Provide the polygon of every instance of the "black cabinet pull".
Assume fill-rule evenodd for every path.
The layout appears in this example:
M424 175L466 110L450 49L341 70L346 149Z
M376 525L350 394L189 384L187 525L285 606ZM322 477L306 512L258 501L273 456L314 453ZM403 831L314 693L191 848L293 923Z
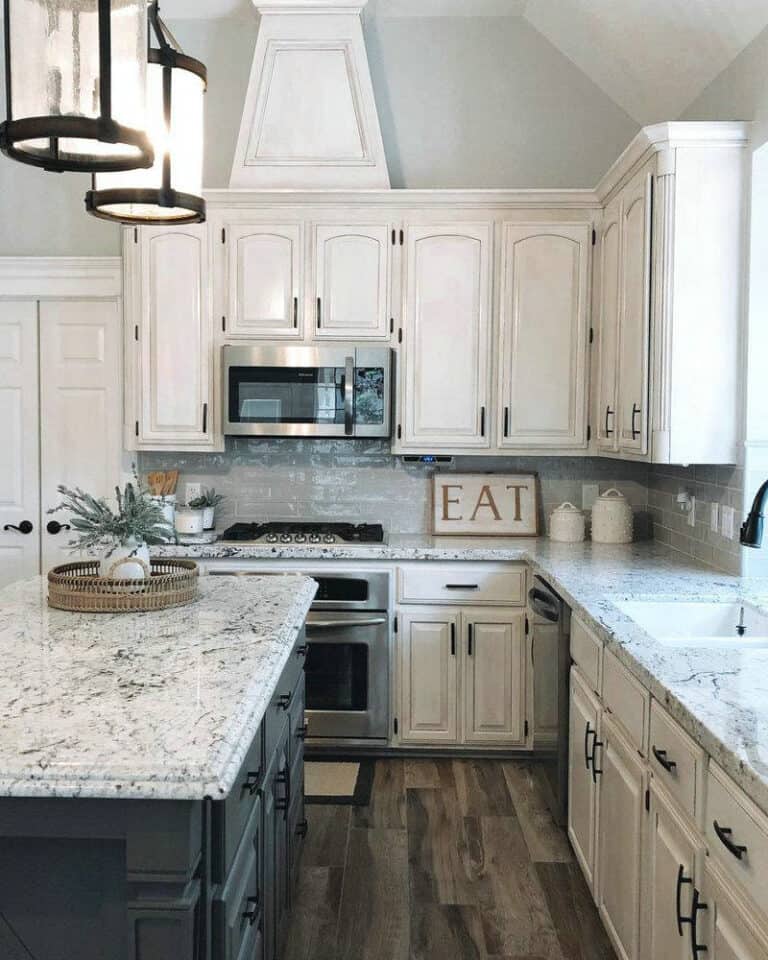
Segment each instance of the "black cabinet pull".
M261 781L262 771L258 770L259 771L251 771L247 773L246 779L243 784L243 791L247 791L252 796L259 793L259 785Z
M589 740L591 736L596 736L596 730L592 730L591 723L589 720L586 724L584 738L584 749L585 769L589 770L592 761L592 757L589 746Z
M206 401L203 405L202 430L205 435L208 431L207 429L208 413L208 404Z
M298 297L294 295L293 302L293 325L294 329L298 328Z
M455 623L451 623L450 627L451 641L451 655L454 656L456 655L456 638L455 634L456 632Z
M277 706L279 709L288 710L292 701L293 697L293 692L279 696Z
M46 528L48 533L52 535L56 535L63 530L70 530L71 526L68 524L62 524L55 520L48 521Z
M740 861L747 852L747 846L736 844L731 839L733 831L729 828L720 826L717 820L713 820L713 827L718 838L721 842L732 855Z
M510 412L509 407L504 407L503 433L504 438L509 438L509 430Z
M609 429L608 422L609 424L609 417L614 417L614 412L608 404L606 407L605 417L604 434L607 438L613 435L614 431L613 429Z
M471 656L473 655L473 624L469 623L468 626L468 655Z
M321 328L322 316L322 308L321 299L319 296L317 299L317 325L318 329Z
M692 923L693 914L689 917L682 916L682 887L687 884L691 885L693 882L692 878L685 877L684 872L684 866L680 865L678 871L676 889L676 919L679 936L683 938L683 924Z
M595 737L592 747L591 756L592 778L594 783L597 783L597 776L602 774L603 772L602 768L598 768L597 765L596 754L597 748L601 748L604 746L604 742L600 741Z
M308 734L309 725L306 721L302 726L297 729L296 734L296 738L300 740L305 740Z
M655 745L651 747L653 755L657 761L666 771L670 773L676 769L677 765L676 761L670 760L667 759L667 750L659 750Z
M276 784L285 785L285 793L284 797L275 801L275 808L280 811L286 811L286 816L290 803L290 769L287 767L278 773L275 778Z
M485 437L485 424L486 410L485 406L481 406L480 413L480 433L481 437Z
M242 919L247 920L251 926L255 923L258 918L259 912L259 900L258 896L247 897L247 905L252 908L242 913Z
M637 415L641 413L641 408L637 404L633 403L632 414L632 426L631 431L633 440L640 436L641 430L635 428L635 423Z
M479 589L479 584L445 584L445 590L471 590L473 591Z
M308 830L308 820L302 820L297 824L296 831L296 836L303 838L307 836Z
M297 657L306 657L308 652L308 644L302 644L296 648L295 652Z
M14 530L24 535L30 534L33 530L33 523L27 520L23 520L18 525L10 524L5 524L3 528L6 531Z
M700 892L694 887L692 898L692 906L691 915L689 919L684 922L690 922L691 930L691 952L692 960L697 960L698 954L707 952L707 946L698 943L698 934L697 929L698 913L704 910L708 910L708 904L701 902L700 897Z

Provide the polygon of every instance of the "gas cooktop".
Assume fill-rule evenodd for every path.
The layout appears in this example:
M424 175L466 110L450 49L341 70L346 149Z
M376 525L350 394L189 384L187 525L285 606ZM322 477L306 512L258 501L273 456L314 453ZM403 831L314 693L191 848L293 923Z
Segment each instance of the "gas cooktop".
M305 544L318 545L341 544L369 544L384 543L384 532L381 524L326 523L318 522L298 522L237 523L225 530L221 537L221 541L278 544Z

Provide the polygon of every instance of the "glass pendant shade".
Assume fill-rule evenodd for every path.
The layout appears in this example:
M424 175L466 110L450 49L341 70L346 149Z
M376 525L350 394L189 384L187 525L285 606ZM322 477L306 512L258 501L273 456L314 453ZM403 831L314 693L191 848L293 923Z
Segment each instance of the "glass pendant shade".
M0 127L0 149L13 159L54 171L116 171L150 166L154 158L146 129L147 24L145 0L4 0L5 56L7 119Z
M147 114L148 133L155 152L155 163L150 169L120 173L98 174L93 177L93 188L86 196L86 208L95 216L124 223L181 223L200 222L205 219L205 203L202 197L203 137L203 100L206 88L206 70L203 64L181 52L157 13L157 5L151 3L149 21L159 45L149 49Z

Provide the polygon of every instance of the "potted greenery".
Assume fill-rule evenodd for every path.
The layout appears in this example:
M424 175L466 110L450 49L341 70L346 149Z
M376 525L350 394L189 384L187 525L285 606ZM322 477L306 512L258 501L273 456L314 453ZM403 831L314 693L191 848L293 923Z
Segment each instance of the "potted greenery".
M148 546L167 542L174 539L174 531L164 518L161 505L153 501L137 479L135 483L128 482L123 490L116 486L116 510L103 498L96 498L79 488L57 487L63 501L49 512L66 511L69 515L69 522L77 535L70 542L71 549L80 551L101 550L100 576L116 579L142 579L150 573Z
M213 529L215 525L215 507L225 499L224 495L217 494L213 488L208 489L204 488L200 496L190 501L189 506L191 509L203 511L203 529L208 530Z

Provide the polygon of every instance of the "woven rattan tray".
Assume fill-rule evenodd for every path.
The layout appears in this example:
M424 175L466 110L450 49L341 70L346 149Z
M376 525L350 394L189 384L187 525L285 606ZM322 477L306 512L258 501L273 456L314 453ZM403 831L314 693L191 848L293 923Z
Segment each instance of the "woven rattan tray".
M197 596L199 571L196 562L180 559L151 559L151 575L141 579L112 579L99 576L99 560L73 562L55 567L48 574L49 591L48 602L50 607L76 612L134 612L159 610L187 604ZM144 563L135 557L131 562Z

